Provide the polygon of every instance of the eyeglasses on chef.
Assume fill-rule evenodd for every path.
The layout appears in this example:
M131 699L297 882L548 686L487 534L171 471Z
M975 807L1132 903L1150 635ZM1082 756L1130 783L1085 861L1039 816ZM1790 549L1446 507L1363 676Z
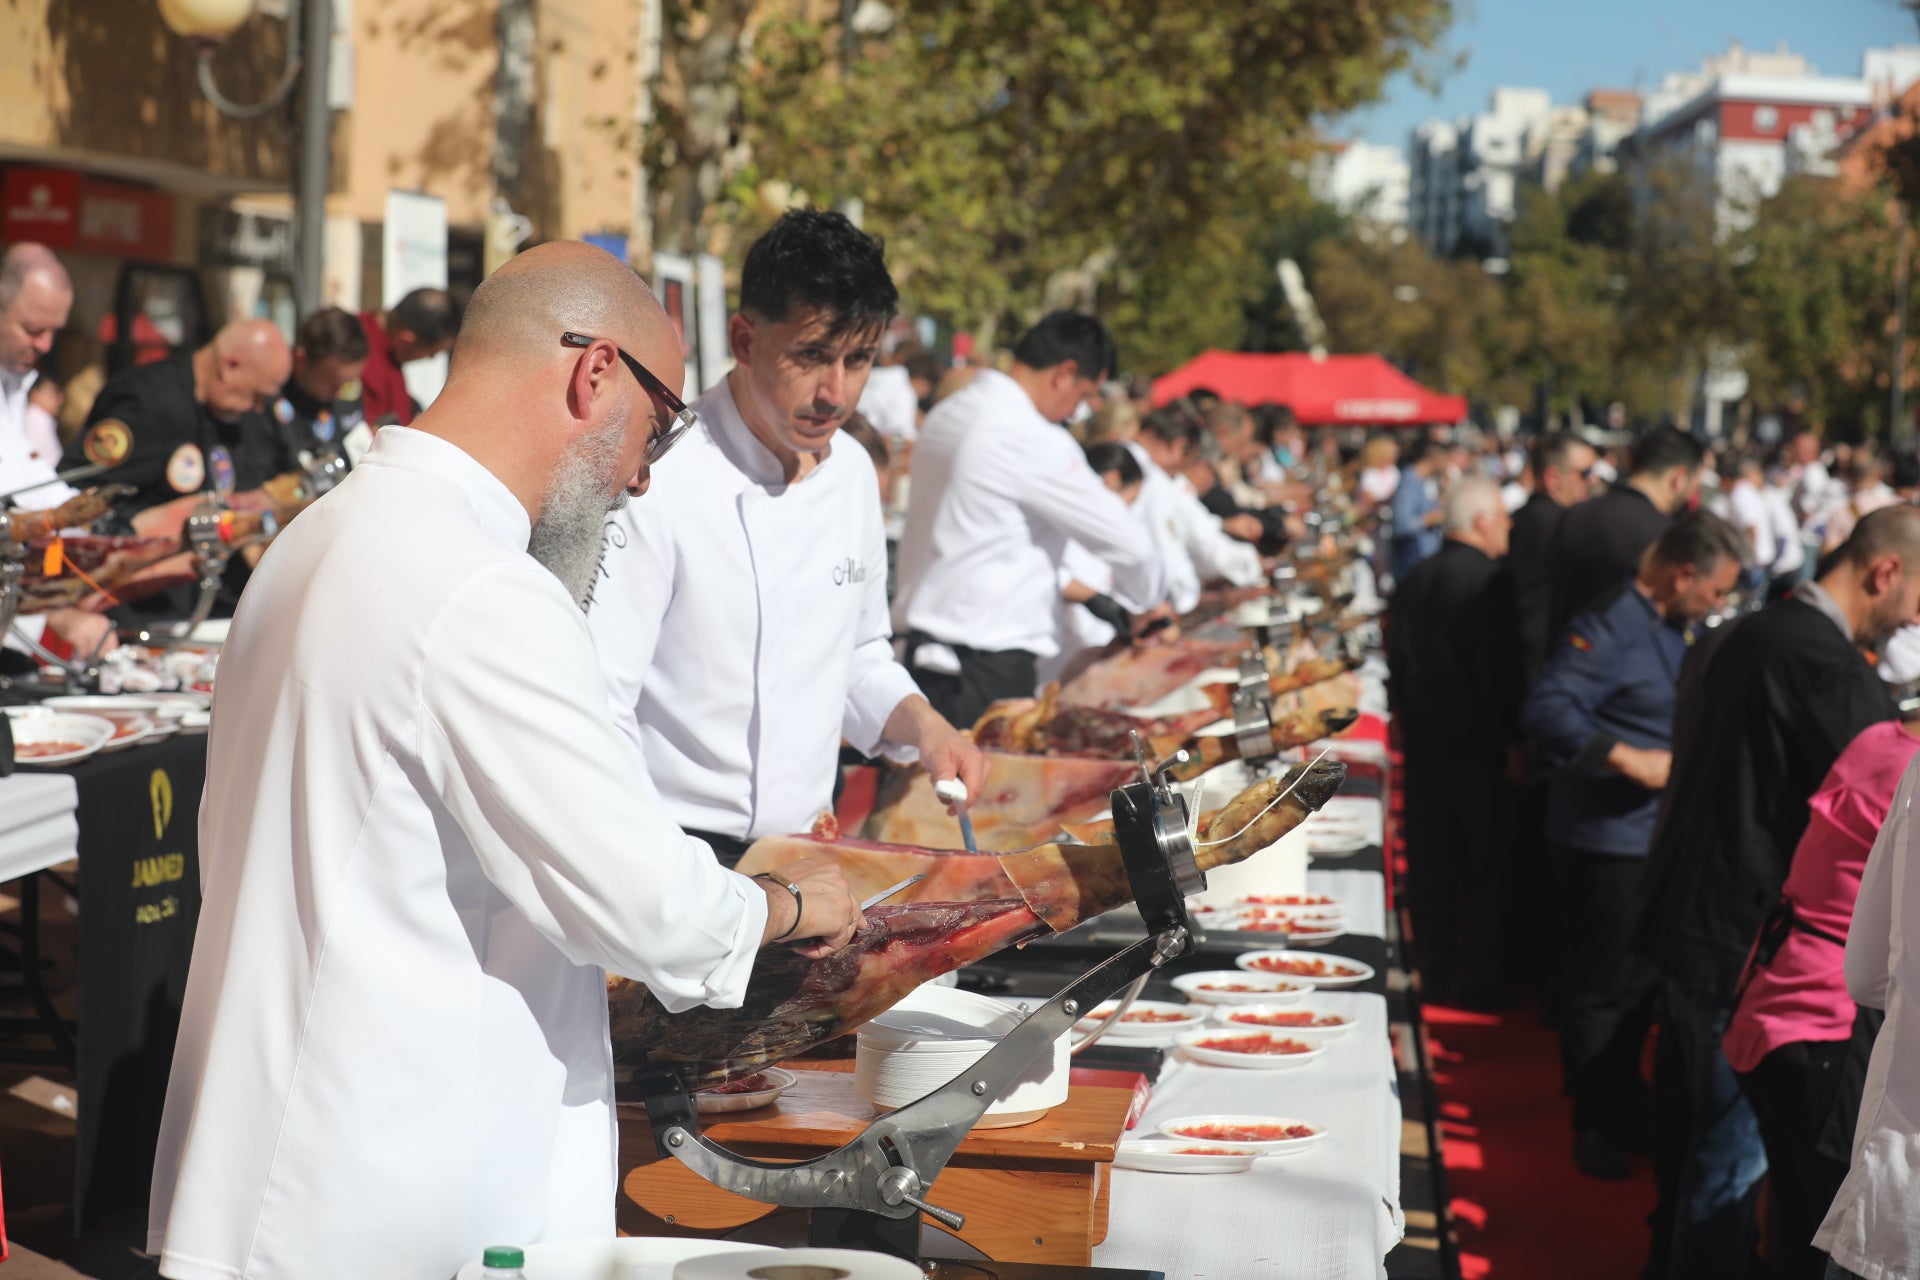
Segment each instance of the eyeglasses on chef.
M609 340L571 331L561 334L563 345L583 349L598 341L607 341L634 375L642 388L663 405L672 417L672 422L664 429L657 429L649 439L643 457L644 465L655 465L698 420L696 413L664 385L656 376L634 357Z

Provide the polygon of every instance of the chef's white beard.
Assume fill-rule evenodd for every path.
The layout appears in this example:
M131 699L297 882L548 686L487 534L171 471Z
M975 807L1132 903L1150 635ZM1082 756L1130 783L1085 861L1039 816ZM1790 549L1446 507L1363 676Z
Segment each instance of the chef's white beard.
M622 490L609 500L608 489L615 483L629 412L624 408L615 411L600 430L579 440L567 450L548 487L540 518L532 524L528 552L558 577L575 601L585 608L604 553L605 515L626 505L628 495Z

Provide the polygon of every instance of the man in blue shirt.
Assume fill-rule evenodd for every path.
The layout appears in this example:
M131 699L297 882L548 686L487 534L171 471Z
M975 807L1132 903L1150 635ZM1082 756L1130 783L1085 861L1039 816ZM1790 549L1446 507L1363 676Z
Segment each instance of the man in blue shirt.
M1637 1067L1652 1015L1653 975L1630 951L1637 888L1670 767L1675 694L1694 625L1722 607L1748 556L1742 533L1708 512L1693 512L1679 517L1648 550L1638 573L1574 618L1523 707L1522 722L1540 757L1554 768L1547 832L1562 878L1560 1034L1563 1066L1573 1103L1576 1166L1593 1177L1624 1178L1628 1172L1621 1150L1647 1101Z
M1431 487L1444 464L1445 454L1436 441L1423 436L1413 440L1404 452L1399 483L1391 500L1391 532L1389 566L1396 582L1403 580L1410 569L1439 550L1442 542L1442 509Z

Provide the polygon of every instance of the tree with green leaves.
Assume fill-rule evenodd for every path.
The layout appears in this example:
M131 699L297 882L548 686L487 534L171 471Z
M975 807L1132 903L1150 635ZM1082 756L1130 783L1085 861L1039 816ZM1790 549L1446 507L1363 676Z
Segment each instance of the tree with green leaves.
M1264 229L1297 197L1318 121L1362 105L1438 35L1450 15L1448 0L1263 0L1232 6L1159 5L1132 0L1075 0L1044 7L1005 0L941 0L924 4L811 5L764 3L738 27L740 58L706 65L671 96L716 108L737 92L723 166L703 169L710 198L676 242L704 245L716 229L736 228L744 241L773 213L767 194L791 192L830 207L859 203L868 227L884 236L910 306L967 327L1015 329L1051 305L1088 305L1110 320L1132 365L1167 366L1210 344L1235 344L1245 307L1263 295L1274 264L1260 259ZM658 190L688 181L671 170L685 148L677 138L648 152ZM713 30L690 0L678 0L687 46Z

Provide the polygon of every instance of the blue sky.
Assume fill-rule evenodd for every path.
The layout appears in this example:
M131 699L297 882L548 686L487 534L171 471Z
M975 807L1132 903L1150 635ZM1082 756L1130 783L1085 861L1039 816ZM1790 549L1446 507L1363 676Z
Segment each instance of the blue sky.
M1702 57L1736 40L1750 48L1771 50L1781 39L1827 75L1858 75L1861 49L1895 43L1920 43L1920 26L1892 0L1527 0L1456 0L1455 22L1427 62L1436 69L1450 65L1450 55L1466 55L1461 69L1441 71L1438 97L1403 73L1390 82L1380 104L1328 124L1329 135L1402 146L1411 127L1432 115L1448 119L1483 110L1496 84L1550 89L1556 102L1577 102L1591 86L1634 88L1637 78L1651 86L1666 71L1696 67Z

